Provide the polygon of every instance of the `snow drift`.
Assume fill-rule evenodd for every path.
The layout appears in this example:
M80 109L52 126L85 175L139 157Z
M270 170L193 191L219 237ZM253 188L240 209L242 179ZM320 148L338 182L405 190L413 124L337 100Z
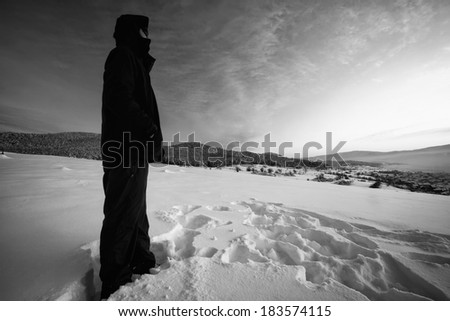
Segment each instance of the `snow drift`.
M163 268L160 274L136 277L133 282L123 286L111 296L113 300L450 300L450 198L444 196L412 193L395 190L375 190L358 186L343 186L306 181L306 177L267 177L226 170L167 167L150 169L148 208L152 239L152 248ZM1 251L2 263L2 299L33 299L88 300L97 298L101 286L98 276L99 263L98 238L102 216L101 166L99 162L47 156L9 154L0 160L0 169L3 180L1 192L2 201L1 234L3 238ZM34 266L30 273L36 282L21 282L15 275L25 275L29 266Z

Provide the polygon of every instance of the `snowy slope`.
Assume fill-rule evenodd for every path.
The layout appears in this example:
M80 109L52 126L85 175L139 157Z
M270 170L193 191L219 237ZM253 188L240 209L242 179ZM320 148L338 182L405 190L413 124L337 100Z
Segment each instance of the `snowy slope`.
M124 286L112 296L113 300L398 300L420 299L449 300L450 294L450 197L397 190L375 190L360 186L344 186L308 181L303 177L277 177L259 176L227 169L213 170L169 166L152 168L149 179L148 210L152 248L165 269L157 276L143 276ZM48 156L24 155L9 153L0 159L1 188L0 247L1 264L0 299L47 299L78 300L93 299L99 292L98 267L98 237L101 225L103 193L101 189L101 162Z

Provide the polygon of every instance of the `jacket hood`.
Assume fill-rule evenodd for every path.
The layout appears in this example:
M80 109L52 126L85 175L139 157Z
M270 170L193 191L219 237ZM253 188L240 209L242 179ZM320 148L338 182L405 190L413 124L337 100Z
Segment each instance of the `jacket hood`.
M122 15L117 19L113 36L116 40L116 43L128 43L131 41L136 41L139 37L139 29L148 30L149 18L141 15L137 15L125 14L127 15Z
M139 33L139 29L148 30L149 18L141 15L135 15L127 14L119 17L116 22L115 29L113 36L116 41L116 46L127 46L131 48L138 56L145 56L149 51L151 39L142 38Z

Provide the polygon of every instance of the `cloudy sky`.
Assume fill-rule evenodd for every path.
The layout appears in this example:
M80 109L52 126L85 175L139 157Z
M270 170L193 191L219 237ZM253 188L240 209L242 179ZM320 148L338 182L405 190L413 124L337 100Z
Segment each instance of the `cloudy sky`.
M409 149L450 143L450 1L436 0L180 0L115 1L95 0L62 1L2 0L0 4L0 117L0 130L35 132L83 131L100 132L101 95L103 66L107 55L114 45L112 34L116 18L125 12L150 16L151 53L157 60L151 75L159 105L165 139L169 140L179 131L183 140L192 131L201 142L216 140L225 144L231 141L262 141L265 134L270 133L276 142L293 141L294 147L286 153L299 152L307 141L316 141L325 146L325 132L333 132L333 145L342 140L348 141L343 150L390 150Z

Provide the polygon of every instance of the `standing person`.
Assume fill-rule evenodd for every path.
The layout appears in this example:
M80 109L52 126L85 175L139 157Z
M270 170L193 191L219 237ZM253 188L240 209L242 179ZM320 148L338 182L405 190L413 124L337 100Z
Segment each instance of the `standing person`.
M161 156L162 135L156 99L151 85L149 73L155 60L149 53L151 41L148 37L148 18L140 15L122 15L117 19L113 36L117 46L110 52L105 64L102 103L102 155L104 172L103 185L105 195L103 224L100 237L100 277L102 281L101 299L106 299L122 285L131 281L132 274L156 273L156 257L150 250L149 225L146 210L146 192L149 166L148 162L159 161Z

